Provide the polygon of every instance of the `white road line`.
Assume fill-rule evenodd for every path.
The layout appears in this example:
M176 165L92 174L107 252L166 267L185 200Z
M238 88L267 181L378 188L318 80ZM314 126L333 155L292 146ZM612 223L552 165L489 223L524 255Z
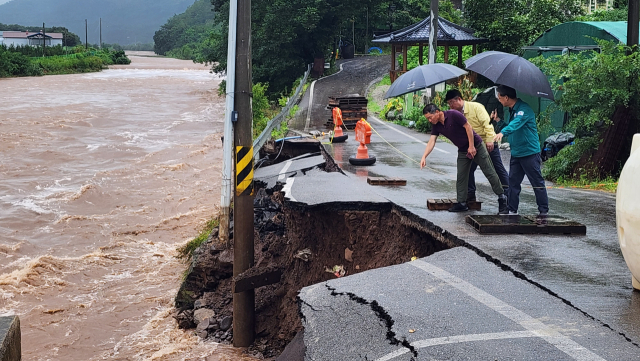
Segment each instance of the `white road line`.
M313 101L313 94L314 86L317 81L325 79L335 75L343 71L343 63L341 64L340 65L340 70L337 72L328 76L318 79L313 81L310 87L309 100L307 112L307 116L304 130L307 134L309 132L309 128L310 122L311 112Z
M286 177L286 173L289 167L291 166L292 162L291 160L288 160L282 169L279 173L278 182Z
M390 125L374 116L371 116L372 119L394 131L403 135L413 140L426 146L428 144L427 143L413 136L395 128L395 127L390 126ZM450 154L450 152L434 147L434 150L447 154Z
M453 336L436 338L421 340L412 342L411 346L418 349L439 345L467 342L482 341L504 339L508 339L532 337L537 337L537 335L530 331L511 331L509 332L488 333L480 334L474 334ZM387 361L409 352L409 349L403 348L388 354L374 361Z
M411 265L422 270L443 281L481 303L504 316L517 323L554 346L574 359L582 361L604 361L604 359L577 343L568 337L561 334L555 330L529 315L513 307L484 291L442 269L435 266L422 260L416 260L408 263Z
M293 197L291 189L295 179L295 177L288 177L286 181L285 186L281 190L285 193L285 197L294 202L298 201Z

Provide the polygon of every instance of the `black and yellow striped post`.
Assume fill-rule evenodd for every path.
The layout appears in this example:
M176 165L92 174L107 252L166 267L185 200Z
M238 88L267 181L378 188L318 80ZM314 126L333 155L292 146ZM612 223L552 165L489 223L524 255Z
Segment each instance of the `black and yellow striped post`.
M233 245L234 253L233 276L237 276L252 268L255 260L254 249L253 166L252 112L251 99L252 94L251 65L251 0L237 0L237 14L236 58L234 100L234 108L238 115L234 131L234 143L236 147L236 190L234 200L234 228ZM253 343L255 336L255 294L254 289L233 293L233 346L238 347L248 347Z
M253 171L254 169L253 146L236 146L236 161L235 165L236 173L236 178L235 187L237 196L250 195L254 195L253 189L254 191Z

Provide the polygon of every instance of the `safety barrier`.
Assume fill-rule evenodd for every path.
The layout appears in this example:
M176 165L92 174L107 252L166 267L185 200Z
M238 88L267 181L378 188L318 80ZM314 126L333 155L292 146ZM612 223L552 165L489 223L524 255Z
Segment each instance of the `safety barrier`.
M303 77L294 94L279 114L270 120L262 132L253 142L254 159L258 159L260 150L266 141L271 138L271 133L275 127L279 127L281 123L285 120L288 115L291 108L298 103L302 94L303 87L306 82L311 70L311 64L309 64L308 68Z

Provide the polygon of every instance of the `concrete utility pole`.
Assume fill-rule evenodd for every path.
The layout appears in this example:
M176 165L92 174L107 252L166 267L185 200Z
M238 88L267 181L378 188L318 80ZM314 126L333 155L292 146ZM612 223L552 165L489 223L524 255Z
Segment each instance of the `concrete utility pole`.
M232 185L233 139L234 141L233 130L235 89L235 72L237 12L237 0L230 0L228 39L226 79L226 98L224 128L222 181L221 202L221 213L219 217L219 237L220 243L230 247L229 240L230 212Z
M437 49L438 20L438 0L431 0L430 5L430 23L429 46L429 64L436 63Z
M639 42L639 33L640 11L639 0L628 0L628 18L627 41L627 45L630 47L635 47L636 52Z
M429 42L429 46L428 63L432 64L436 63L437 51L438 17L438 0L431 0L430 5L430 25ZM430 88L430 93L429 95L432 100L435 95L435 85Z
M234 254L233 275L237 276L254 266L254 246L253 167L252 110L251 45L251 0L238 0L238 11L236 53L236 68L235 107L238 117L235 127L234 137L236 152L236 175L234 205ZM238 347L248 347L254 342L255 316L255 291L251 290L233 293L233 346Z
M100 17L100 38L99 49L102 49L102 22Z
M46 55L45 52L46 44L46 40L45 33L46 35L45 28L45 23L43 22L42 32L43 44L43 57L47 56Z
M85 49L88 50L88 30L87 19L85 19Z

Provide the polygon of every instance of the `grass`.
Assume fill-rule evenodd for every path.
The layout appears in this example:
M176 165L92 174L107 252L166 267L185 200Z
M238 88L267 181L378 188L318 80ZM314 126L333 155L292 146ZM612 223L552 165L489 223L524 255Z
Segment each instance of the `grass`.
M219 223L219 218L214 218L206 222L204 227L196 237L183 246L178 248L178 253L177 257L184 260L188 262L192 260L193 254L196 249L203 243L205 242L214 228L218 227Z
M603 191L611 193L615 193L617 189L618 179L610 177L602 180L592 180L588 179L574 180L566 180L561 177L555 182L556 186L560 187L571 188L578 188L590 190L594 190Z

